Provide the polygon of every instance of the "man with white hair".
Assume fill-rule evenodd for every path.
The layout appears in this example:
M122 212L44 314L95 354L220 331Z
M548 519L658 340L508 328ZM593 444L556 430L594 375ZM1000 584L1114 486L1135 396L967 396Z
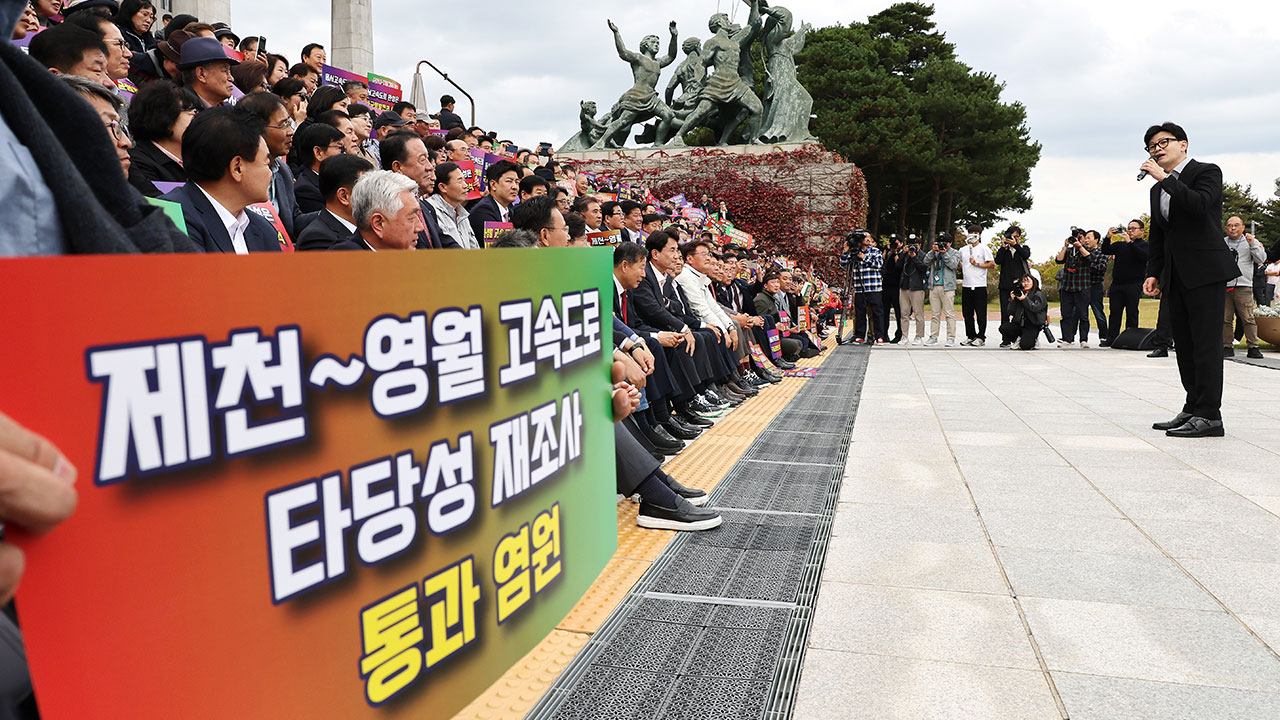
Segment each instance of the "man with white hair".
M418 187L412 179L393 171L382 170L364 174L353 188L351 200L352 215L358 231L349 238L332 246L331 250L412 250L416 246L419 232L424 229L418 203L413 194Z

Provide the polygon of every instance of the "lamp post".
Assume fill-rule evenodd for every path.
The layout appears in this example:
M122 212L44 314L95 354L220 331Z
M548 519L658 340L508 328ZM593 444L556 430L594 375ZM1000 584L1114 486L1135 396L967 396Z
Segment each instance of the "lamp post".
M467 98L471 106L471 125L475 127L475 106L473 97L452 79L428 60L420 60L416 67L411 86L410 101L415 107L422 108L428 107L421 70L421 66L425 64L429 66Z

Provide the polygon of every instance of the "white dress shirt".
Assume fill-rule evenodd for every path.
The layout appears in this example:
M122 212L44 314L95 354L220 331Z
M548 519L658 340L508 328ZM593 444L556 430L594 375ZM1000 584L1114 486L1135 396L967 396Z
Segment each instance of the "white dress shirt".
M1171 196L1162 187L1161 191L1160 204L1161 213L1165 221L1169 219L1170 204ZM1191 159L1190 157L1187 157L1177 166L1170 173L1176 177L1180 176Z
M200 186L195 184L210 202L223 224L231 240L236 255L249 254L245 237L245 231L249 223L249 218L243 208L238 215L233 215L217 200Z
M325 212L332 216L335 219L349 232L353 234L356 232L357 228L354 224L337 215L326 208Z
M705 324L713 324L724 330L730 330L736 326L732 320L722 311L711 287L711 280L687 263L680 274L675 279L687 296L693 313Z

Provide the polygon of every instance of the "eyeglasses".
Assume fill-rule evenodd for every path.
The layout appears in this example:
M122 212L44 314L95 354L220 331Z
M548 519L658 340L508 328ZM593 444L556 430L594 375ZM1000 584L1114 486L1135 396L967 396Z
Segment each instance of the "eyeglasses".
M126 47L127 43L122 39L103 39L102 42L108 45L116 45L122 49Z
M326 149L332 149L336 148L341 154L345 154L346 150L345 146L340 144L336 145L331 144L327 146L326 145Z
M1166 137L1152 143L1144 148L1149 153L1155 153L1156 151L1165 149L1169 144L1171 142L1177 141L1176 138Z
M269 129L277 130L281 131L285 131L291 128L293 126L288 122L277 125L266 125L265 127Z
M132 139L126 127L122 126L120 122L116 121L111 121L105 124L115 141L119 141L123 139Z

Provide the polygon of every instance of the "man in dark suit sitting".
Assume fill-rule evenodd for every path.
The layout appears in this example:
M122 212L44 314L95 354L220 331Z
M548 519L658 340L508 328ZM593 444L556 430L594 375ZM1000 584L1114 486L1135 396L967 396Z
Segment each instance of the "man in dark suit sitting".
M502 160L488 167L485 174L489 194L478 201L469 209L470 213L468 218L475 236L483 245L484 239L484 223L489 222L500 223L511 222L510 217L512 206L517 199L519 187L519 168L515 163L508 160Z
M298 208L303 213L317 212L324 209L325 202L319 187L318 167L326 159L343 153L344 133L331 126L318 122L312 124L298 134L295 140L303 166L296 179L294 193Z
M450 237L443 235L437 223L434 212L428 207L424 199L432 192L435 182L435 167L421 138L411 130L399 130L388 134L380 144L380 157L382 169L396 172L413 180L417 186L416 196L423 215L424 229L419 237L418 249L460 248Z
M356 231L352 210L352 198L353 188L361 176L375 169L365 158L354 155L338 155L327 159L320 164L319 179L320 187L325 199L325 208L305 229L294 244L297 251L325 250L342 241L351 237Z
M414 196L415 183L403 175L389 171L375 171L364 174L353 188L351 199L353 216L357 229L355 233L330 248L334 250L362 250L375 251L414 250L417 244L418 235L423 229L421 214Z
M1145 294L1162 296L1161 313L1168 313L1182 383L1187 395L1182 411L1171 421L1152 424L1154 429L1163 430L1171 437L1220 437L1225 434L1220 412L1223 387L1223 359L1221 347L1221 329L1225 306L1225 283L1241 273L1224 243L1221 223L1223 199L1222 171L1216 165L1194 161L1187 156L1188 138L1182 127L1169 122L1149 128L1144 136L1144 147L1150 155L1140 169L1156 181L1150 193L1151 221L1149 232L1149 254L1144 290Z
M252 252L278 252L282 249L279 234L267 219L245 209L248 205L268 201L268 186L272 179L269 151L262 136L263 122L247 111L219 106L202 111L191 122L183 138L183 160L188 179L187 184L162 197L181 205L189 238L206 251L245 254Z

